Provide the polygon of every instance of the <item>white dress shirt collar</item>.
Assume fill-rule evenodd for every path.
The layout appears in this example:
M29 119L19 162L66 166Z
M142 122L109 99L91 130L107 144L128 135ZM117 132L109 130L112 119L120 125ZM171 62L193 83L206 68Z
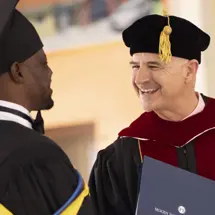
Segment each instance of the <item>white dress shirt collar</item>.
M198 93L198 103L196 107L192 113L187 116L187 117L182 120L184 120L199 113L203 111L205 107L205 103L200 93Z
M32 124L27 120L17 115L11 113L0 111L0 120L11 121L13 121L27 127L32 129ZM25 114L31 118L30 114L28 110L22 106L14 103L2 100L0 100L0 106L6 107L9 108L20 111L21 112Z

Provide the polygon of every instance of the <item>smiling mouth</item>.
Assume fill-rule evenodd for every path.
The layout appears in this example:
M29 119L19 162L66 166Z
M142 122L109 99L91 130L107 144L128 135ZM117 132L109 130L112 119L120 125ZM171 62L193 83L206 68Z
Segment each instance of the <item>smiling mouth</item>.
M158 91L160 89L158 88L156 89L147 89L143 90L141 89L139 90L141 94L152 94Z

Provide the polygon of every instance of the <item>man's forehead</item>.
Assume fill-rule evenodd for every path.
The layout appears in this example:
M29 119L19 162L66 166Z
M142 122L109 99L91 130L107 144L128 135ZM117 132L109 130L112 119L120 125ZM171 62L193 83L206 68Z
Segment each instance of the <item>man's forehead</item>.
M167 64L162 61L161 60L158 54L152 53L136 53L134 54L133 54L132 58L132 62L141 63L139 64L146 63L153 63L162 65L166 65ZM183 64L189 61L189 60L186 59L173 56L172 57L171 62L168 63L168 65L172 65L171 66L179 64Z
M47 60L46 55L43 49L40 49L35 55L35 57L39 60L46 60L46 58Z
M152 62L156 62L162 64L162 61L160 59L158 54L150 53L135 53L134 55L133 53L132 60L135 62L143 63Z
M43 49L40 49L40 50L35 53L35 54L25 61L26 63L37 64L39 62L43 62L47 61L46 55Z

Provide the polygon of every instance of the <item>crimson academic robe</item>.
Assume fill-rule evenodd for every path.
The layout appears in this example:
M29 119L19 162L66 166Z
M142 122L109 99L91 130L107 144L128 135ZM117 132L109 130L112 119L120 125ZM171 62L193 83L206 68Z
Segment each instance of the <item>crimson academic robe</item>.
M109 215L135 215L138 194L139 190L142 161L145 155L178 167L182 168L210 179L215 180L215 158L214 154L215 150L215 99L209 98L202 95L206 103L206 105L203 111L191 117L179 122L173 122L164 120L160 118L153 112L148 112L144 113L129 126L121 131L116 141L105 149L99 152L91 173L89 183L91 196L96 214Z
M84 183L80 175L72 165L65 153L50 139L34 131L17 123L9 121L0 121L0 214L11 215L58 215L62 214L87 215L92 215L87 187Z

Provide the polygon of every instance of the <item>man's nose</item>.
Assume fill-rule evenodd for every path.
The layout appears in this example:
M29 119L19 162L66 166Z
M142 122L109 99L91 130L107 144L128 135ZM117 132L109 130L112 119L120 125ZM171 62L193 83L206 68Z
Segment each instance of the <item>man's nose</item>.
M135 78L135 83L138 87L139 86L149 81L150 79L150 73L145 66L141 67L137 72Z

